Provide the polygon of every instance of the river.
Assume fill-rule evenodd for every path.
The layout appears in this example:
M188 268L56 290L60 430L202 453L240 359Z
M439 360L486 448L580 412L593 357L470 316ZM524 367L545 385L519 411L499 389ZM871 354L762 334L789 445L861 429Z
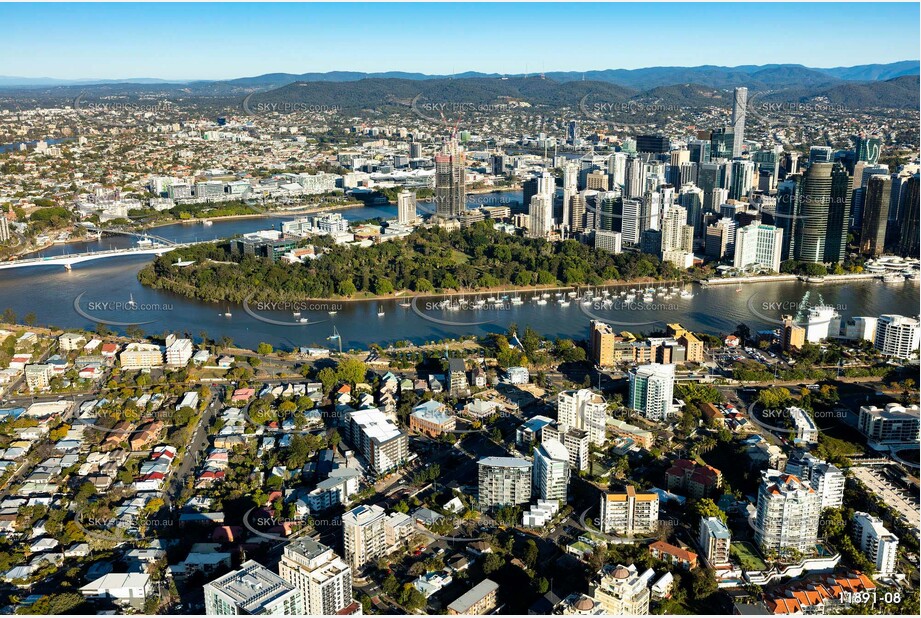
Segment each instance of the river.
M871 281L806 286L800 282L750 284L737 291L736 286L688 287L694 297L654 295L652 302L629 302L614 289L614 306L584 305L574 299L565 307L552 294L545 305L538 305L532 291L522 295L523 305L507 302L492 309L470 307L476 296L467 295L460 310L450 311L432 307L438 299L421 299L408 308L396 300L334 303L324 306L298 307L273 311L252 305L249 313L242 307L207 303L140 286L136 274L152 258L126 255L75 265L71 271L52 264L0 271L0 310L11 308L20 319L33 312L39 325L92 329L96 326L87 315L106 321L138 324L147 334L186 333L197 338L203 330L214 340L228 335L236 344L252 348L262 341L287 350L299 346L338 347L337 341L328 339L335 329L341 335L343 350L404 340L420 343L458 336L505 332L510 324L529 326L547 336L586 339L590 320L596 317L612 322L615 329L647 333L663 329L666 323L679 322L687 328L717 335L731 333L741 321L754 330L775 327L780 314L793 312L808 291L807 305L824 303L835 307L843 317L889 313L918 314L919 288L917 281L893 284ZM200 241L271 228L294 216L215 220L210 227L197 223L178 223L155 228L151 233L178 242ZM55 255L134 246L136 239L118 236L49 247L39 255ZM342 210L348 220L395 217L395 206ZM492 195L493 204L522 199L520 192ZM471 200L489 204L490 196L471 196ZM125 332L125 325L112 325L113 330ZM505 295L497 292L479 297Z

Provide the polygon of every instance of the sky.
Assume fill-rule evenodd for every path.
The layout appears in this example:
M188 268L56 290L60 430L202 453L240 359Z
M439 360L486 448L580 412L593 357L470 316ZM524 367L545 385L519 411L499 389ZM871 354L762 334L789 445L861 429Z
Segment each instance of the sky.
M920 46L918 3L834 3L518 4L267 4L243 3L157 4L0 4L0 76L104 79L157 78L176 80L237 78L275 72L297 73L342 70L373 72L390 70L444 74L467 71L519 73L640 67L793 63L822 68L918 59Z

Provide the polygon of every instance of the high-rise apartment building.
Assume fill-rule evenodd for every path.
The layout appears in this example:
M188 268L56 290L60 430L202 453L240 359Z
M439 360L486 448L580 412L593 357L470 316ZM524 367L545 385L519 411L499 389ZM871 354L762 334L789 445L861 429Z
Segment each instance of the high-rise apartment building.
M896 572L898 547L899 541L898 537L887 530L880 519L864 512L858 511L854 513L853 524L855 545L874 563L876 574L884 576L890 575Z
M921 326L918 319L894 314L886 314L880 316L877 322L876 336L874 347L884 355L902 359L909 359L918 356L919 346L921 342Z
M731 537L730 531L719 517L702 517L700 521L698 543L710 567L716 569L731 567L729 560Z
M808 483L820 494L821 508L838 507L842 506L845 483L844 473L837 467L822 460L808 452L798 452L789 458L784 469L786 473L794 475Z
M775 272L780 271L783 238L783 229L763 224L754 223L737 229L734 254L734 267L740 270L765 269Z
M658 526L659 499L657 494L649 492L639 493L631 486L627 486L625 492L602 492L600 499L600 526L603 533L631 536L647 535L655 532Z
M815 263L841 263L845 256L850 208L849 189L850 179L843 167L836 163L817 162L812 164L803 175L792 175L778 189L777 221L784 232L783 260L792 259Z
M621 565L606 565L590 585L590 593L594 601L600 604L603 615L620 615L625 616L648 615L649 611L650 591L647 585L646 579L639 575L635 566L626 567Z
M741 157L744 138L748 99L748 89L744 87L736 87L734 91L732 114L731 120L733 128L732 157Z
M376 505L360 505L342 515L342 524L344 557L353 570L358 571L386 552L387 548L385 525L387 517L383 508Z
M487 457L478 461L478 483L479 493L478 498L479 506L484 509L509 505L516 505L523 504L529 501L531 496L532 462L523 459L510 457Z
M588 432L591 443L601 447L605 442L606 435L607 402L601 395L589 389L581 389L560 392L557 399L558 417L559 424L566 428L570 427L583 430Z
M874 175L869 178L864 196L860 238L860 253L877 258L884 250L889 215L892 181L890 175Z
M666 420L673 412L673 397L675 374L675 366L671 364L664 364L652 363L631 369L629 373L629 407L642 413L647 419L659 421Z
M334 553L332 549L309 538L303 538L291 542L284 547L284 552L279 563L279 573L282 578L300 591L304 606L304 613L308 615L334 615L352 604L352 580L351 569L345 561Z
M567 491L570 473L569 453L565 447L560 441L553 439L543 440L534 450L534 456L532 482L534 497L545 500L558 500L561 504L565 504L567 500Z
M240 568L224 575L204 585L205 615L272 615L299 616L305 613L302 595L297 588L270 570L252 560L248 560L242 564Z
M780 553L791 549L802 553L813 549L817 540L821 503L821 497L811 486L795 476L774 470L767 470L764 474L759 488L755 527L755 539L764 551L774 551Z
M442 152L435 156L435 197L436 215L446 219L456 218L466 210L466 170L465 155L462 149L453 138L446 143Z
M398 196L398 223L402 225L410 224L416 221L417 217L417 200L415 192L407 191L401 191Z

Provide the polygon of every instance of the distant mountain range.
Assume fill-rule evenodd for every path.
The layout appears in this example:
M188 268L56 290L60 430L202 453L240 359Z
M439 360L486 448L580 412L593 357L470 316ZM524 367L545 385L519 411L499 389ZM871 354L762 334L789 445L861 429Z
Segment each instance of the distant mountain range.
M338 106L347 110L377 109L390 106L409 107L414 100L424 103L459 102L466 104L490 104L518 101L534 105L561 106L585 105L587 101L598 103L637 103L691 107L732 106L732 87L748 86L750 98L763 102L796 102L821 101L854 109L873 107L894 108L917 108L919 104L919 61L907 61L892 64L816 69L798 65L663 67L641 69L551 73L527 76L470 73L448 76L393 72L376 74L349 72L313 73L298 75L280 73L222 81L199 81L180 83L152 80L126 82L14 85L4 82L19 78L0 78L0 101L6 106L70 102L79 96L87 100L109 98L203 102L214 108L239 108L245 99L250 107L283 104Z
M371 78L348 82L298 82L252 95L246 100L250 109L265 108L272 105L337 106L346 109L375 109L390 105L416 108L425 111L425 105L434 105L426 116L438 118L437 103L462 102L466 105L480 105L522 100L530 104L567 107L633 103L668 110L668 106L704 108L716 106L729 108L732 104L732 90L712 88L698 84L688 84L661 86L642 91L603 81L579 81L561 82L546 78L532 77L492 78L475 77L469 78L416 80ZM904 76L885 81L861 82L847 82L841 81L783 89L749 90L752 101L756 92L759 102L804 102L818 100L850 109L877 107L892 108L917 108L919 104L919 76ZM444 109L445 116L457 115L457 110Z
M606 82L637 89L647 89L659 86L693 83L714 88L745 86L750 88L795 87L832 83L838 81L880 81L921 73L918 59L885 64L873 64L850 67L812 68L794 64L747 65L734 67L707 66L687 67L655 67L636 69L611 69L595 71L548 72L544 77L560 82L579 81L583 80ZM222 83L244 88L275 88L297 82L351 82L370 78L416 80L427 80L471 78L525 77L529 75L470 72L448 75L435 75L396 71L376 73L341 71L322 73L313 72L300 74L274 73L228 80L169 80L149 78L63 80L59 79L0 76L0 87L28 87L87 86L109 84L143 84L158 85L171 84L198 87L208 84Z

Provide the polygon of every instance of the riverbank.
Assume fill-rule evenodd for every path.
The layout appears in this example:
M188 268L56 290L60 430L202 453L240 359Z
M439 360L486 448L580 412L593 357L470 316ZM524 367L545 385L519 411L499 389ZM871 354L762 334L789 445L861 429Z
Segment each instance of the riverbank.
M769 283L799 281L810 284L841 283L858 280L882 279L883 275L876 273L850 273L838 275L828 275L817 277L808 277L800 275L787 274L781 275L769 275L745 277L731 277L701 280L697 283L703 286L736 285L771 282Z
M201 224L205 221L227 221L302 215L339 211L365 207L365 203L359 202L341 204L319 208L306 208L271 210L247 214L196 217L189 219L174 219L158 222L142 228L148 230L166 226L181 224Z
M649 277L630 280L611 280L595 285L568 285L512 286L456 290L439 292L435 291L422 292L403 290L387 295L369 295L358 297L275 298L272 302L311 303L333 303L354 304L370 302L381 302L415 300L430 298L442 299L469 296L480 296L512 293L517 294L560 292L577 291L577 298L581 298L583 291L640 286L687 286L693 282L675 279L659 280ZM242 304L248 302L255 297L258 291L254 292L241 302L227 300L211 301L185 295L175 289L157 288L152 289L161 289L203 302Z

